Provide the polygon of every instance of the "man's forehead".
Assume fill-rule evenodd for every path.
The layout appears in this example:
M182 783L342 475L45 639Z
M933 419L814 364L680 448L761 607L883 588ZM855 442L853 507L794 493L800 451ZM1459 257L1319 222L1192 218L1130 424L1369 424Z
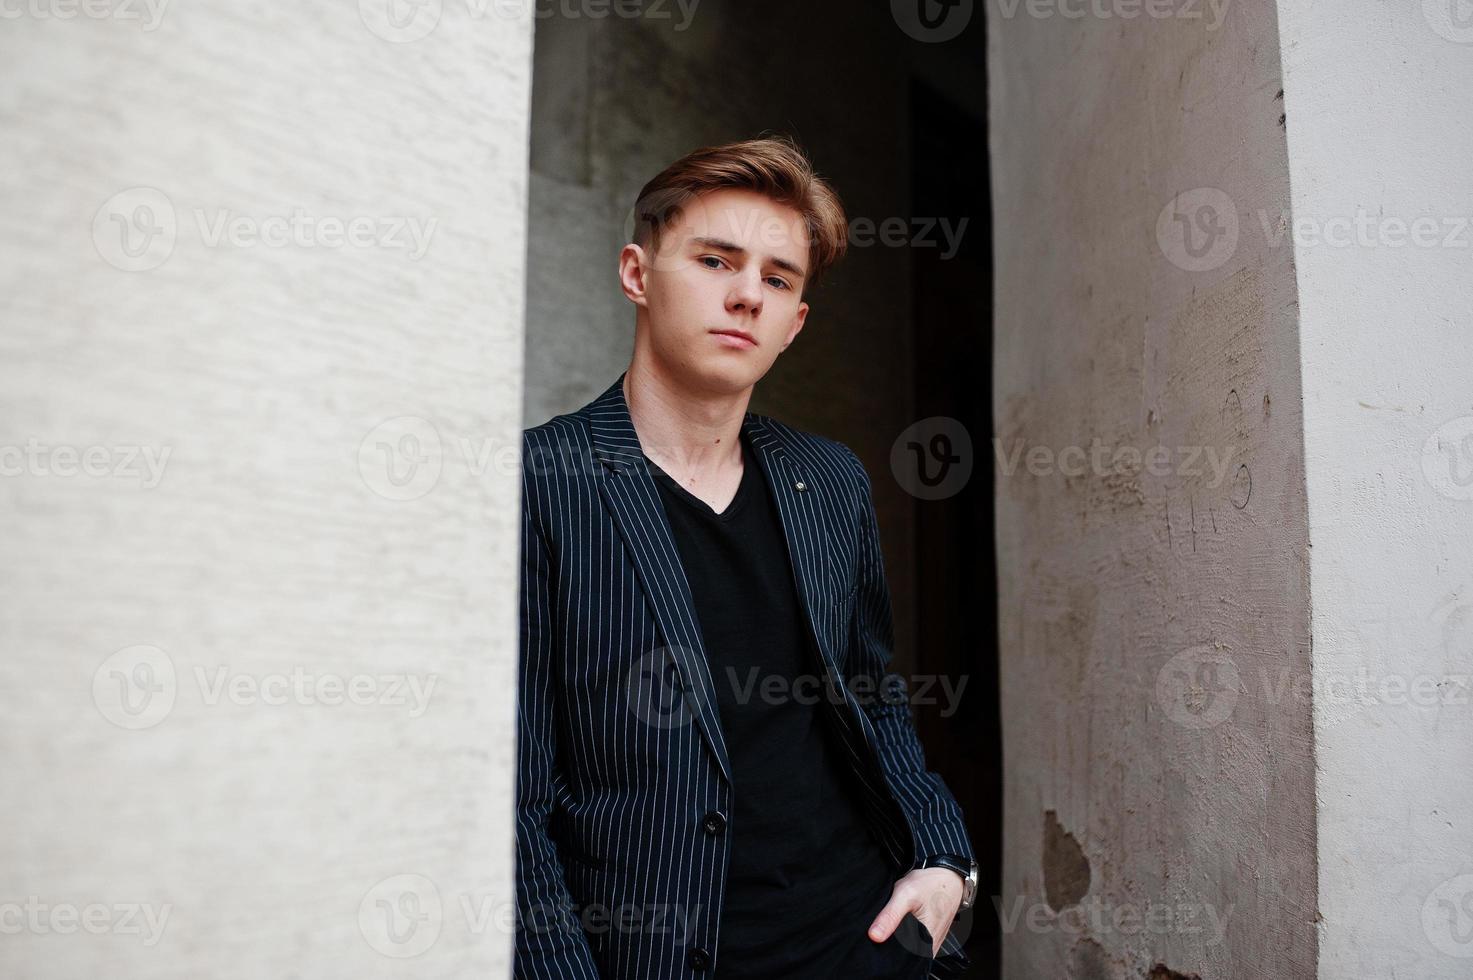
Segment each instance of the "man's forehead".
M802 216L793 208L779 204L759 195L713 195L704 196L693 201L684 214L684 230L690 238L701 237L725 240L749 249L760 248L770 251L789 248L805 253L808 247L808 232Z

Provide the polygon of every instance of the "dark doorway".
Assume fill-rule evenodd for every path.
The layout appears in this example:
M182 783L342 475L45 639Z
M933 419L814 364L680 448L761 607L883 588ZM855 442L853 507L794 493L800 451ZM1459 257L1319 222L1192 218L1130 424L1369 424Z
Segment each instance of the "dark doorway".
M950 417L970 435L971 476L957 493L936 500L915 499L916 559L914 572L916 673L967 682L953 705L941 694L941 707L956 709L944 718L941 708L917 709L917 724L931 764L944 778L964 810L980 867L979 889L967 946L975 965L972 977L996 977L1000 961L1000 927L990 896L1001 894L1002 786L992 452L992 263L990 197L986 124L924 82L913 79L910 96L913 215L923 220L949 221L954 233L962 217L968 220L951 255L943 238L936 248L912 248L911 268L916 360L914 368L916 418Z
M940 773L963 807L981 868L977 908L963 923L976 978L999 973L1000 927L992 897L1001 892L1002 790L998 693L991 399L992 235L986 125L986 29L983 4L851 3L846 0L701 0L687 24L674 3L624 5L644 16L549 16L537 22L533 95L527 304L526 387L528 425L571 410L604 389L629 362L634 314L612 275L637 191L659 170L689 150L773 131L795 136L841 193L852 228L850 254L812 296L814 313L799 340L757 387L751 409L840 441L854 450L871 474L893 599L896 669L908 676L946 678L961 695L926 704L917 690L914 714L929 766ZM959 493L928 500L891 461L898 435L930 416L948 418L970 436L971 475ZM968 221L953 250L936 223Z

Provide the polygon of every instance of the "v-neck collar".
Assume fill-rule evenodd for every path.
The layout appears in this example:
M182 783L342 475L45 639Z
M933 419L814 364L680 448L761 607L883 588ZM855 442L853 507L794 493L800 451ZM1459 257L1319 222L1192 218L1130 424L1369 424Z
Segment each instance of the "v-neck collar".
M752 492L752 485L757 478L755 459L744 435L739 435L739 443L741 447L743 460L743 472L736 492L723 510L718 513L706 502L681 485L679 481L659 467L647 454L640 452L663 485L673 490L684 501L698 510L704 517L722 523L729 523L745 505Z

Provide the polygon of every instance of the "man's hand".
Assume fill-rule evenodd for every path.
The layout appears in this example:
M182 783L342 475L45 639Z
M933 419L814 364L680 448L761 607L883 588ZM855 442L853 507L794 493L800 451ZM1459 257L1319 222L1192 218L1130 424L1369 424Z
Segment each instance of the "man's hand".
M963 893L963 880L955 871L944 867L914 869L895 883L890 900L877 916L867 933L874 942L886 941L907 913L913 913L933 937L933 957L938 952L959 908Z

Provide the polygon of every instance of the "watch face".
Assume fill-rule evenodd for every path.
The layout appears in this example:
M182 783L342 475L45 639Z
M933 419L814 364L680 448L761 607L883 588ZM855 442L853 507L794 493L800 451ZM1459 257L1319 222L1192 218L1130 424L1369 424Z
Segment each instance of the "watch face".
M970 908L973 904L976 896L978 881L978 874L979 870L975 862L972 862L970 869L964 884L963 905L964 908Z

